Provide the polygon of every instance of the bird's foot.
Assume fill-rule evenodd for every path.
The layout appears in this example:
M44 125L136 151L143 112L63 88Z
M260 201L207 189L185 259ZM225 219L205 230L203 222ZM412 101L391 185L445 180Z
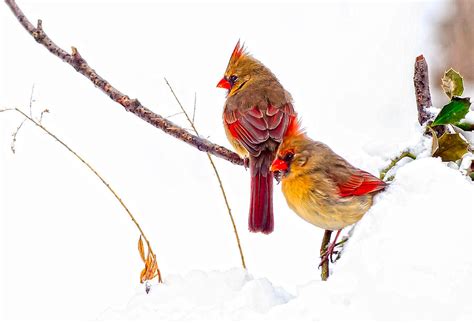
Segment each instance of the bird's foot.
M278 185L279 184L280 184L282 177L282 172L280 171L275 171L274 170L273 175Z
M325 252L320 255L321 259L321 261L319 264L318 268L320 268L325 262L330 261L332 262L330 263L334 263L333 256L334 254L338 254L338 251L335 251L334 249L336 245L334 241L333 243L330 244Z
M321 260L320 264L319 264L318 268L322 266L325 262L331 261L331 263L334 263L333 257L333 254L338 254L338 252L334 250L337 245L339 245L340 244L336 244L338 238L342 230L338 230L338 231L335 238L333 242L328 245L326 251L325 251L320 254ZM343 240L345 243L344 239Z
M246 171L249 167L249 159L248 157L244 157L243 159L244 163L244 167Z

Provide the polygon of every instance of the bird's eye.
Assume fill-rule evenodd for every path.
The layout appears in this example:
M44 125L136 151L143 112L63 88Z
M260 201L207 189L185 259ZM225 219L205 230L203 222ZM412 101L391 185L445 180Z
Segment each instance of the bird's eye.
M291 152L288 152L284 155L283 160L287 162L291 161L294 157L294 153L290 151Z
M232 87L234 85L238 78L236 75L232 75L229 77L229 81Z

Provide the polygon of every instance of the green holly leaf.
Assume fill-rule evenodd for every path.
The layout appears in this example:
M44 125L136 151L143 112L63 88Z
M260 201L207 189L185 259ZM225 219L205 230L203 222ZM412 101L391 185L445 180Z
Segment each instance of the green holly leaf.
M457 133L452 134L444 133L439 139L433 132L433 136L432 157L441 157L443 162L451 161L455 161L459 159L468 152L469 144Z
M469 112L469 108L471 104L469 98L463 98L453 97L450 103L444 106L431 125L432 126L451 124L455 124L465 117L465 115Z
M460 123L456 123L455 125L465 131L474 131L474 124L467 122L458 122Z
M442 79L442 87L445 93L450 99L454 97L455 96L461 96L463 92L464 89L463 84L463 77L456 71L451 68L447 71L446 71Z

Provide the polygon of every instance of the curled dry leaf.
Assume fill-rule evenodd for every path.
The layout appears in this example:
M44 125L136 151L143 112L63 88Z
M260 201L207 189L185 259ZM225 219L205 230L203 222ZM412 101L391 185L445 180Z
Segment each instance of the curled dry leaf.
M138 248L140 256L145 264L144 270L143 268L140 275L140 283L143 283L157 277L159 283L162 283L161 273L160 273L155 255L149 246L148 247L147 255L145 258L144 246L142 236L140 236L138 244Z
M143 243L142 236L140 236L138 244L138 248L140 256L143 262L146 262L144 252L144 247Z
M156 257L153 253L149 251L148 254L147 258L145 262L145 267L142 271L140 277L140 282L142 283L146 281L152 280L154 278L158 276L159 283L160 281L161 283L161 278L159 274L158 267L156 259Z

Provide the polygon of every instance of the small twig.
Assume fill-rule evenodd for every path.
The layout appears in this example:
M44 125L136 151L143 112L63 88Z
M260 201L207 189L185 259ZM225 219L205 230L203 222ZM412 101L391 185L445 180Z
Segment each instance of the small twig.
M7 110L16 111L25 117L22 124L27 120L28 120L40 128L59 143L70 152L86 166L101 181L114 196L121 205L137 228L144 239L150 251L152 251L151 245L139 224L121 198L104 178L86 161L77 153L64 142L55 135L48 130L48 129L18 108L14 108L12 109L8 109L0 110L0 112L7 111ZM161 284L162 281L161 274L158 268L158 279Z
M184 113L180 111L181 112L174 113L165 117L168 119L169 119L176 116L181 115Z
M32 114L32 110L33 96L34 92L35 84L33 83L30 96L29 107L30 116L33 117Z
M23 119L19 126L17 128L12 134L11 150L14 155L16 151L15 149L15 146L17 138L17 136L20 130L27 119L25 119L27 118Z
M194 98L193 111L192 120L193 124L195 121L196 106L197 104L197 94L195 91Z
M41 124L42 122L43 116L45 113L49 113L49 110L48 109L44 109L41 113L38 122L39 123Z
M320 255L324 255L327 250L327 247L329 243L331 238L332 232L331 230L325 230L325 232L322 241L320 251ZM328 280L329 274L329 259L323 263L321 267L321 279L324 281Z
M390 164L380 172L380 174L379 178L382 180L384 180L387 173L401 160L406 157L410 158L414 160L416 159L416 156L408 151L404 151L397 157L391 160Z
M131 99L125 94L114 87L94 70L80 54L76 48L72 47L71 55L53 42L44 31L42 25L42 21L39 19L36 27L31 23L18 6L14 0L4 0L8 5L19 22L34 39L51 53L74 68L77 72L81 74L91 81L94 85L105 93L109 98L123 106L125 110L132 113L148 123L160 129L166 133L176 138L193 146L199 150L206 152L235 164L243 166L244 162L240 156L224 147L218 145L196 135L194 135L165 118L142 105L138 99Z
M246 269L246 265L244 256L236 226L231 210L225 191L223 184L218 171L214 163L211 154L207 153L208 158L211 165L213 169L219 183L220 189L224 199L227 209L234 231L240 255L243 268ZM191 119L178 98L173 89L165 77L165 81L183 113L184 113L193 130L197 136L200 136L198 131L192 119Z

